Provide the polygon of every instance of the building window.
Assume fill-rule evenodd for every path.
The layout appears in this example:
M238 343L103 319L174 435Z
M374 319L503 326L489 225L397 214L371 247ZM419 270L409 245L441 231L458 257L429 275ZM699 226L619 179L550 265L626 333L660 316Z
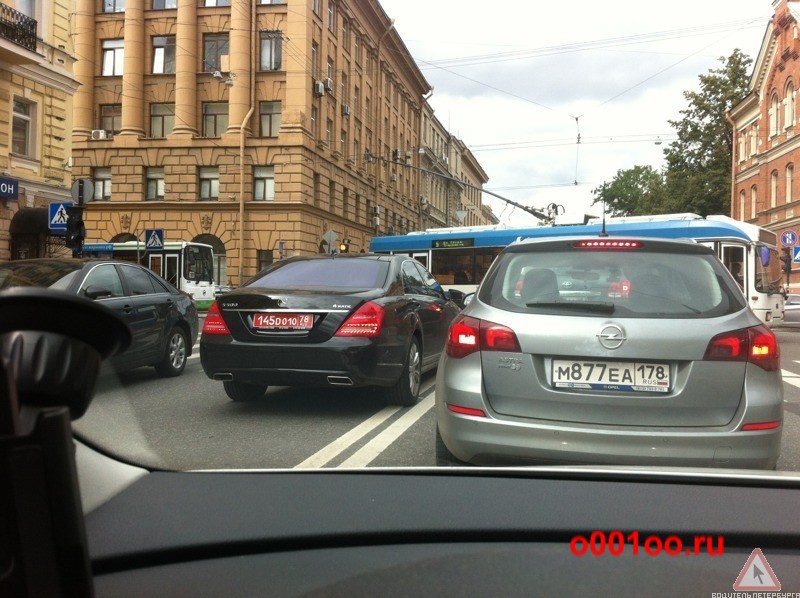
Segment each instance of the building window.
M163 200L165 196L165 175L164 168L156 167L151 167L146 169L146 198L149 200Z
M353 158L356 163L360 162L361 157L360 154L360 146L359 139L356 137L353 142Z
M354 49L353 51L355 62L358 66L361 64L362 53L361 38L359 35L354 35Z
M348 149L347 132L342 129L340 139L340 150L346 159Z
M265 71L276 71L281 69L282 65L282 33L279 31L262 31L260 35L261 45L260 70Z
M157 10L160 9L173 9L177 8L177 0L153 0L152 8Z
M741 189L739 196L739 207L738 205L739 211L738 216L740 220L744 221L746 219L744 212L745 208L746 194L744 189Z
M206 200L218 200L219 196L219 167L200 167L199 171L200 187L200 198Z
M204 6L209 7L215 7L230 6L230 0L204 0Z
M318 131L317 127L318 115L318 110L316 106L312 106L311 111L311 124L310 122L311 129L311 133L314 140L318 140Z
M374 60L373 54L369 51L367 51L366 62L366 75L372 77Z
M341 93L340 102L346 103L349 98L348 89L348 78L346 72L342 70L341 83Z
M102 46L103 55L102 62L102 76L120 76L123 74L124 60L124 39L113 39L111 40L104 40Z
M100 121L99 128L102 130L110 131L114 134L118 134L121 128L121 124L122 108L121 104L113 104L109 105L100 105Z
M758 134L759 130L757 122L751 127L750 134L750 150L749 155L752 156L756 155L758 148Z
M15 97L13 101L13 110L12 137L11 149L12 153L23 156L34 157L35 152L34 141L34 134L35 128L34 123L36 104Z
M125 0L103 0L103 12L106 13L125 12Z
M152 38L153 44L153 67L152 72L155 74L175 74L175 58L176 54L175 45L175 36L157 36Z
M329 57L327 61L327 70L326 74L327 78L333 80L333 76L334 72L335 69L333 60Z
M796 96L793 84L790 80L787 85L786 89L784 113L784 125L787 129L791 128L795 125L796 111Z
M776 207L777 203L778 183L778 171L774 170L771 174L770 181L771 181L770 188L770 201L771 207Z
M281 126L281 101L265 101L259 103L260 125L260 133L261 137L277 137Z
M218 137L225 133L228 127L228 102L212 102L203 104L203 136L208 137Z
M313 78L316 79L318 78L318 45L316 42L312 42L311 55L311 73Z
M254 200L263 201L274 201L275 197L274 176L274 166L254 166L253 197Z
M333 125L333 121L331 119L327 119L326 122L326 134L325 139L326 143L330 145L331 141L331 137Z
M175 104L150 104L150 136L153 138L163 138L172 133L175 122Z
M793 164L789 164L786 168L786 203L791 203L793 200L793 187L794 169Z
M751 188L751 218L756 218L757 214L757 188L754 184Z
M778 134L779 128L779 101L778 94L774 93L772 96L769 112L770 132L770 136L774 136Z
M107 167L98 167L93 169L93 181L95 189L94 198L96 200L111 200L111 169Z
M222 71L222 61L221 57L229 55L229 37L227 33L222 34L204 34L204 62L203 71L207 72Z
M342 46L344 50L349 51L349 24L347 19L343 17L342 26Z
M328 5L328 29L335 34L336 30L336 4L334 0L329 0Z
M260 271L266 268L274 262L273 250L258 250L257 253L258 256L259 270Z

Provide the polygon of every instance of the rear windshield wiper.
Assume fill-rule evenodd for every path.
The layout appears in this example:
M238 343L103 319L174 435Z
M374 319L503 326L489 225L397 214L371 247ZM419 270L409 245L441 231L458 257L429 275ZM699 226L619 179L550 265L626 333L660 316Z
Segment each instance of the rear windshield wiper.
M534 302L526 303L526 307L557 308L566 308L589 311L593 312L610 314L614 312L616 308L615 304L607 302L589 302L567 301L555 301L553 302Z

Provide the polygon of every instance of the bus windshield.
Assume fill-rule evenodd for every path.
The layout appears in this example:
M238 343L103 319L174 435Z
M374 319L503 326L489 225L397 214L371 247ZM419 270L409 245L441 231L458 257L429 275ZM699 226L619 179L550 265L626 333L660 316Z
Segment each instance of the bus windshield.
M770 294L782 292L782 275L781 264L777 250L765 247L761 247L756 258L755 288L759 292Z
M202 281L213 282L213 263L212 254L210 248L189 245L185 249L184 277L189 281L198 282Z

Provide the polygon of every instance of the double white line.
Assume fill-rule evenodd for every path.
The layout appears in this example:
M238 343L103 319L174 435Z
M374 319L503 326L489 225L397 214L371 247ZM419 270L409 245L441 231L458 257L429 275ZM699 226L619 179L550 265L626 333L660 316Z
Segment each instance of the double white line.
M426 413L433 407L436 393L432 392L416 405L407 410L386 428L344 461L336 467L343 468L362 468L367 466ZM332 442L299 464L294 468L321 468L333 460L399 411L401 407L386 407Z

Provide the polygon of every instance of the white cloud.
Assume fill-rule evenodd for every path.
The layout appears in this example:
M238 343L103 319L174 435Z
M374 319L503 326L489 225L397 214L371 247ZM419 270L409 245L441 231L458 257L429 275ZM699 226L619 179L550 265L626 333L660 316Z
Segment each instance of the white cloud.
M474 0L380 0L383 7L435 90L430 101L440 121L470 147L491 179L486 187L522 204L543 208L553 201L576 213L591 211L591 189L614 176L617 170L644 163L660 169L663 165L663 150L674 131L667 121L679 119L679 111L686 106L683 91L697 88L698 76L720 66L718 58L739 48L755 59L772 9L770 0L736 0L718 1L674 0L663 2L574 0L569 4L524 0L499 0L493 3ZM513 211L501 201L484 194L484 199L505 222L532 223L536 220L518 209ZM452 72L429 66L442 60L471 57L473 66L444 66ZM523 60L500 60L496 54L535 49ZM487 151L486 144L517 144L530 141L533 147ZM577 129L574 117L578 114L582 143L576 146ZM661 136L662 145L655 145L656 136Z

